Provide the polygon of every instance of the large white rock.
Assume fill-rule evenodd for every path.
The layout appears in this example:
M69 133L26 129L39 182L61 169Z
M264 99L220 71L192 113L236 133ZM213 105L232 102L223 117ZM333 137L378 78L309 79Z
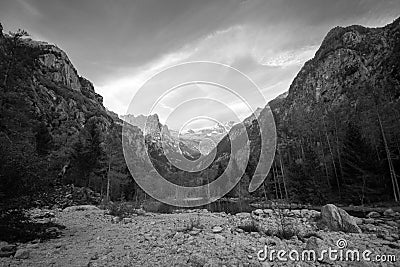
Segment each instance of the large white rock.
M339 208L332 204L328 204L323 206L321 210L322 221L330 230L335 231L340 231L352 233L360 233L362 232L356 222L355 218L351 216L345 211L343 209Z

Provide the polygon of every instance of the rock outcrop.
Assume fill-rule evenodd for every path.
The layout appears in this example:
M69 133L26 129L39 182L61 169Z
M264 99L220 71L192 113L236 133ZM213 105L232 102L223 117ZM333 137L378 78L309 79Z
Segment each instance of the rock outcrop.
M351 216L345 211L343 209L339 208L332 204L328 204L323 206L321 210L321 218L322 222L329 230L336 231L341 231L351 233L361 233L361 230L357 224L355 218Z

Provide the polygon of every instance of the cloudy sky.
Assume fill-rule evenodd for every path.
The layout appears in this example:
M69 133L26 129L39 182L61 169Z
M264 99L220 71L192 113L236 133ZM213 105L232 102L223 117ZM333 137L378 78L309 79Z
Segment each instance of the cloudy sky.
M124 0L118 1L98 0L88 1L64 0L1 0L0 5L0 20L6 30L25 29L36 39L44 40L54 44L66 51L79 73L94 83L96 91L103 95L105 106L119 114L125 114L133 97L146 80L162 70L180 63L194 61L209 61L227 64L242 72L254 81L267 101L286 91L291 82L306 60L312 58L326 34L332 27L356 24L375 27L384 25L393 21L400 13L400 0L246 0ZM169 106L162 102L164 108L171 110L181 99L174 102L169 96ZM233 106L238 100L219 99L228 106ZM204 86L208 91L217 90L211 86ZM240 118L247 115L242 108ZM166 117L161 113L164 121Z

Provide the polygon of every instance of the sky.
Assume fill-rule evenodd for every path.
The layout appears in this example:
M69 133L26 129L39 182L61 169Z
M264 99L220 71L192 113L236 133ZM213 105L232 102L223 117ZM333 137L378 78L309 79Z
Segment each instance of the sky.
M240 95L252 102L250 106L264 106L266 102L287 91L294 78L305 62L313 57L326 34L333 27L357 24L372 27L384 26L400 15L400 1L396 0L223 0L82 0L1 0L0 5L0 20L5 30L26 29L34 39L43 40L58 46L66 52L80 75L92 81L96 91L104 97L104 106L121 115L127 113L131 100L135 113L146 113L149 105L147 95L159 94L162 90L148 87L140 100L132 101L139 90L161 72L178 64L196 61L208 61L229 66L238 71L235 75L245 75L258 87L262 96L253 92L254 88L235 90ZM229 120L232 115L214 114L226 108L236 114L236 120L240 120L249 115L249 109L244 108L239 99L223 91L221 87L208 84L191 84L186 86L186 90L176 90L160 101L158 107L152 111L157 112L162 122L170 121L174 128L178 128L177 122L184 120L181 114L197 114L214 117L223 122ZM194 100L183 112L172 112L195 95L201 98L213 97L206 106L202 100ZM164 87L180 77L181 73L172 71L168 82L156 84ZM221 83L230 81L233 76L225 75ZM201 68L195 71L208 73L211 69ZM168 117L174 113L175 119ZM223 108L217 108L216 103Z

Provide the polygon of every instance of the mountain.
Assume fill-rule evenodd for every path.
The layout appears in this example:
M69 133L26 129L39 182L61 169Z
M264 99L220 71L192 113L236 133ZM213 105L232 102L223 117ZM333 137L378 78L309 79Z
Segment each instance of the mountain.
M77 186L87 186L100 193L106 192L106 177L113 178L113 189L110 195L114 198L123 194L128 196L126 190L131 189L129 194L133 194L133 181L126 168L122 152L121 140L122 122L117 115L104 107L102 97L96 93L91 82L80 76L65 52L54 45L30 39L24 31L7 34L0 31L0 155L2 159L0 166L0 199L9 199L21 195L38 193L47 188L57 184L72 183ZM140 129L131 126L130 131L133 137L141 135ZM147 163L141 161L137 169L146 169ZM143 154L145 150L138 148L136 150Z
M133 126L139 127L147 138L148 141L154 143L153 149L158 150L158 156L165 154L170 154L170 158L177 158L176 155L181 153L186 158L190 160L195 160L200 157L200 153L195 145L189 142L185 142L181 140L171 133L167 125L162 125L159 121L158 114L148 115L150 116L141 115L135 116L131 114L121 116L121 119Z
M393 23L381 28L368 28L360 26L336 27L328 33L314 57L305 64L293 81L288 91L270 102L266 108L270 107L274 115L278 134L278 144L274 162L264 186L260 188L258 194L273 198L289 198L293 201L316 203L324 203L333 201L363 204L367 202L398 199L398 175L400 171L400 74L400 19L396 19ZM246 189L258 160L260 141L258 126L252 115L243 122L250 137L250 160L246 168L246 175L241 181ZM226 151L222 150L216 154L215 164L226 165L229 160ZM217 146L226 147L229 143L229 138L224 138Z
M188 147L198 148L198 149L202 155L206 155L210 153L227 133L228 133L235 123L235 122L231 121L222 124L218 123L211 127L207 127L199 129L190 129L183 131L180 133L177 131L171 131L171 135L175 138L186 144Z
M104 195L108 187L111 199L130 199L143 193L131 176L145 177L154 167L172 183L190 186L204 185L223 175L234 177L237 168L245 171L239 183L227 196L249 196L248 188L262 153L275 157L266 181L252 196L262 196L271 199L287 199L294 202L319 204L329 202L360 204L400 199L398 180L400 163L400 18L382 28L368 28L360 26L336 27L328 33L314 57L305 64L291 84L288 92L271 101L267 107L258 110L241 123L222 125L200 130L189 130L177 137L177 132L160 123L157 115L123 118L127 123L103 106L102 97L96 93L91 82L80 76L64 51L54 45L29 39L23 31L5 34L0 31L0 144L0 199L4 199L35 192L46 186L63 183L89 187ZM274 142L270 140L262 152L259 123L266 124L272 133L271 110L274 116L278 139L277 149L273 152ZM202 171L183 171L173 165L170 159L184 160L181 154ZM121 143L130 147L131 164L136 171L132 174L128 171ZM250 159L244 167L241 162L248 151ZM122 127L126 125L126 139L122 138ZM246 133L250 143L240 143ZM232 157L234 164L228 168L228 162ZM207 137L213 142L201 144ZM146 150L151 157L146 161ZM240 145L232 148L239 141Z
M199 159L200 154L205 155L209 154L229 131L236 122L229 121L222 124L218 123L211 127L207 127L199 129L188 129L180 132L172 129L168 129L168 126L160 124L157 114L146 116L141 114L137 116L130 114L121 116L121 119L132 125L140 128L144 133L146 125L146 133L154 133L162 131L166 140L168 140L173 143L180 144L184 149L184 153L193 159ZM170 145L177 147L177 145Z

